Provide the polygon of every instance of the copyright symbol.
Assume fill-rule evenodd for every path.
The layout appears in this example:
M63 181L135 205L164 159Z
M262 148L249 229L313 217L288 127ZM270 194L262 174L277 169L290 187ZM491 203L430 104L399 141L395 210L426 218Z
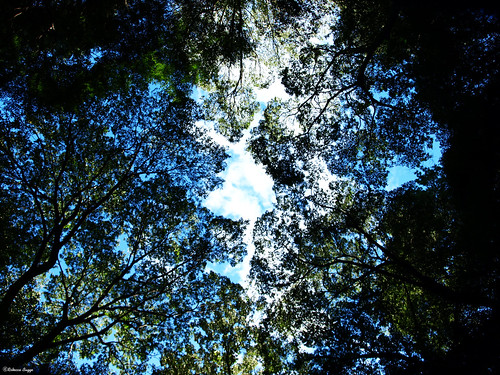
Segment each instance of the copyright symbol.
M5 366L2 368L3 372L6 372L7 370L7 368Z

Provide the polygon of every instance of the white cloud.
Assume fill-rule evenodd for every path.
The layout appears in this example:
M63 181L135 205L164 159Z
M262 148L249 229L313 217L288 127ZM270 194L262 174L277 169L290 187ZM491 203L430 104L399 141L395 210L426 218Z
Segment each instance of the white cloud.
M250 220L254 220L264 212L272 207L274 203L273 181L265 172L262 166L256 165L252 157L244 148L244 140L235 145L230 146L229 153L231 157L228 161L228 166L221 176L224 180L222 188L210 193L205 202L205 206L214 212L221 215L237 219L242 218Z
M257 101L266 103L271 100L275 98L279 98L285 100L291 98L286 92L284 87L279 80L275 80L268 88L255 90L256 92Z
M206 207L216 214L235 219L243 218L250 221L245 233L244 241L247 245L247 254L242 262L233 267L228 264L207 264L207 270L212 270L228 277L233 281L246 285L250 269L250 261L254 253L254 248L252 240L253 225L256 219L266 211L272 208L276 200L274 195L272 178L268 176L262 166L256 165L252 157L246 150L246 143L249 136L249 130L238 143L230 143L222 136L214 131L212 135L214 140L227 147L227 151L230 156L226 168L221 175L224 180L222 187L210 193L204 203ZM259 113L254 121L255 126L260 119L261 115Z
M210 193L204 203L206 207L215 213L234 219L242 218L251 221L246 231L244 240L247 244L247 254L243 261L234 267L227 264L209 264L206 268L225 275L234 281L247 285L250 268L250 262L255 250L252 240L253 225L256 219L266 211L271 209L276 201L273 189L273 181L261 165L256 165L252 157L246 150L247 142L250 133L248 129L238 143L231 143L221 135L213 130L209 133L215 141L226 147L230 157L227 161L227 167L221 175L224 180L222 187ZM266 89L260 89L256 91L257 100L261 103L266 103L276 97L284 99L289 98L280 82L277 80ZM256 126L262 117L262 111L255 116L252 126ZM210 124L199 124L204 127Z
M231 143L221 135L212 130L211 135L214 140L223 146L227 147L227 151L230 157L227 161L227 166L220 176L224 179L222 188L211 192L204 203L207 208L218 214L235 219L243 218L249 220L254 220L268 210L272 208L275 202L275 197L272 189L273 185L273 180L265 171L261 165L256 165L254 160L250 154L246 149L247 145L247 141L250 135L250 130L245 131L244 135L240 141L236 143ZM251 127L256 126L263 115L259 112L255 117Z

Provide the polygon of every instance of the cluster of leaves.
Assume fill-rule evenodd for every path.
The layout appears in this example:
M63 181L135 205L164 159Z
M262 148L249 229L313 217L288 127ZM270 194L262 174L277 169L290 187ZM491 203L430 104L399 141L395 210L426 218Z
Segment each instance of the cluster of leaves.
M202 277L207 261L237 261L242 257L241 229L237 223L214 216L200 206L201 197L217 185L216 174L222 169L225 154L193 125L193 104L190 99L172 98L163 93L138 91L125 98L118 95L86 104L76 113L36 110L15 112L16 104L8 103L2 117L2 221L9 237L8 247L2 252L2 349L18 364L26 363L35 355L49 356L77 342L80 357L93 357L103 345L123 355L128 350L131 358L139 357L144 362L149 348L162 341L163 319L180 314L192 304L188 294L183 298L188 307L178 305L177 297L186 293L185 289ZM106 341L110 334L115 340Z
M242 19L246 2L235 3L228 1L215 2L199 0L187 1L125 1L121 0L60 2L56 1L39 2L27 0L21 2L7 1L2 4L1 15L2 33L0 85L14 92L22 85L24 94L54 106L63 106L67 109L89 96L101 96L111 91L127 89L131 84L142 85L152 79L180 83L205 82L217 77L220 63L232 63L248 52L250 45Z

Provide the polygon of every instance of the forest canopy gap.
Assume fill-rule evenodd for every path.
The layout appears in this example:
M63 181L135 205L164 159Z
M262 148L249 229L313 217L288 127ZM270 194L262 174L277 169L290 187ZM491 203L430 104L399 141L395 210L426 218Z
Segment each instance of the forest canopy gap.
M0 6L0 365L8 369L25 369L52 374L379 374L491 374L499 372L499 356L494 345L499 335L499 183L498 68L500 40L497 7L490 1L303 0L108 0L62 1L5 0ZM207 268L207 264L240 264L247 251L244 235L247 222L217 215L202 205L209 194L224 185L220 175L227 164L228 152L199 122L208 121L227 142L246 141L246 149L272 179L275 206L256 219L253 229L248 289ZM395 165L413 170L416 178L393 189L387 189L389 172ZM263 107L256 95L278 80L288 96L270 99ZM434 141L442 150L440 162L429 164ZM205 91L203 98L193 99L195 87Z

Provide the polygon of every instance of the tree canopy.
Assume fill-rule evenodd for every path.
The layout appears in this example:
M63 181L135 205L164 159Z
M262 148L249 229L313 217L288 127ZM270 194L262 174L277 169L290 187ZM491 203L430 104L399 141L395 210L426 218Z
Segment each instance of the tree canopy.
M488 2L367 0L306 2L298 0L180 1L23 1L4 1L0 7L0 296L1 364L13 368L31 367L51 373L252 374L386 374L496 373L500 360L494 344L499 334L499 229L500 133L497 120L500 36L497 8ZM246 254L245 223L218 216L203 206L203 199L222 183L218 175L225 167L228 154L209 134L209 123L230 141L238 141L250 127L248 150L274 180L275 207L257 219L253 231L254 252L247 289L206 268L208 263L240 263ZM417 178L395 188L388 188L388 176L393 166L411 167ZM277 78L289 96L258 104L256 90L269 86ZM429 163L434 144L439 144L443 156L438 164ZM251 127L257 112L263 112L258 125Z
M297 25L310 40L293 46L298 51L281 71L281 79L292 98L287 102L276 102L266 108L264 119L254 131L249 148L274 178L278 201L276 209L260 218L255 229L256 252L252 272L263 293L275 296L266 309L270 323L283 342L290 338L295 351L292 368L299 373L426 373L494 373L499 359L490 344L498 333L498 216L499 129L495 109L498 103L498 68L492 65L498 60L498 14L488 4L476 3L337 1L331 8L309 16L311 25L321 16L329 21L313 39L307 32L307 21ZM418 169L419 178L394 190L387 191L388 167L400 164ZM443 151L442 164L429 168L422 167L433 139L438 140Z

